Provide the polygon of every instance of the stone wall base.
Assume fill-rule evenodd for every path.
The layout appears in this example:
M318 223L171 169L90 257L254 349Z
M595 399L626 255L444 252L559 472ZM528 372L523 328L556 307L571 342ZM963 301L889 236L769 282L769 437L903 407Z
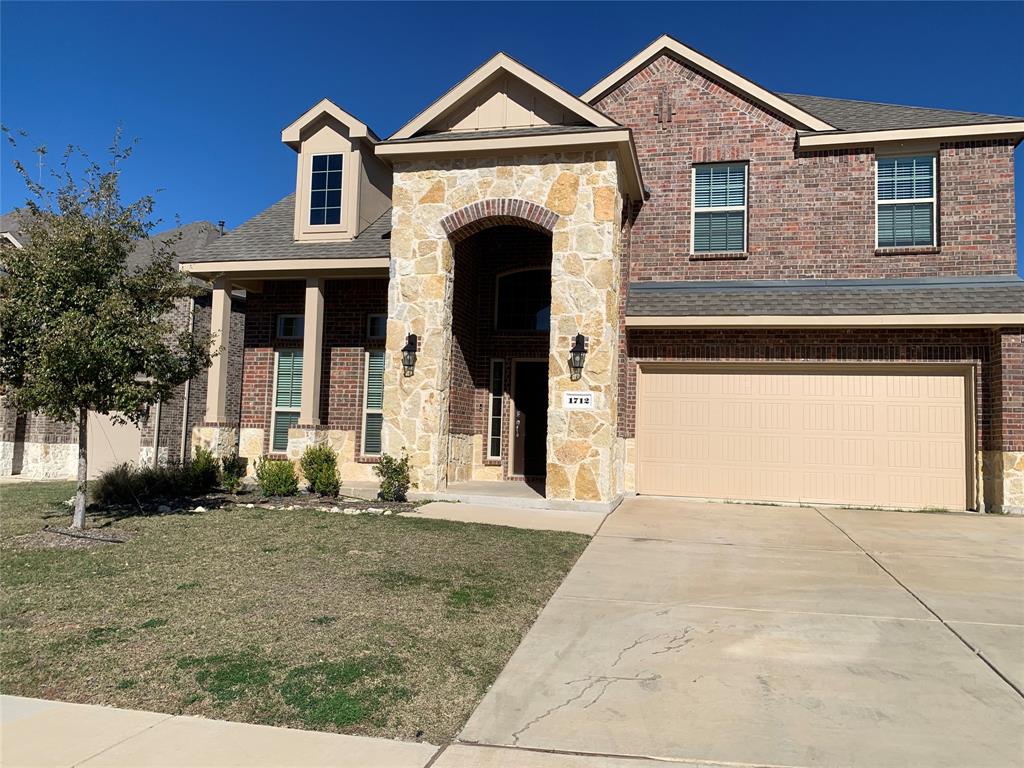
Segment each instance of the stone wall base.
M15 443L12 441L0 441L0 477L10 476L13 475L13 462L15 450Z
M1005 514L1024 515L1024 451L985 451L980 453L981 478L979 485L980 494L979 511Z
M153 446L142 446L140 449L139 466L153 466L154 451ZM166 466L169 458L169 451L168 447L164 446L159 448L157 459L157 463L161 466Z
M193 427L192 434L192 445L193 455L197 447L203 447L209 450L216 456L220 457L236 452L238 448L239 431L236 427L229 425L203 425Z
M25 442L21 470L19 476L38 480L74 479L77 475L78 443L59 443ZM14 441L5 441L0 444L0 476L11 476L13 471Z
M299 427L290 429L287 455L297 466L305 449L311 445L327 444L337 453L337 466L341 482L354 482L373 481L377 479L373 472L374 463L357 460L357 433L353 430L315 429ZM250 473L255 462L250 458ZM262 447L262 436L259 443Z
M484 463L483 459L484 437L480 434L462 434L454 433L449 436L449 454L447 472L447 480L448 484L469 481L500 481L504 479L501 464Z

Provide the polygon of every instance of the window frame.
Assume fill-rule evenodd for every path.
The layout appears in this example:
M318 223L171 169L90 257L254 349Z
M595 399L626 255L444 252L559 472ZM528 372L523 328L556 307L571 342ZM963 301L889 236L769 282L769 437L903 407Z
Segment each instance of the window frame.
M494 332L515 333L550 333L550 292L552 283L551 268L542 266L529 266L506 270L496 274L494 280L494 297L493 328ZM515 274L525 272L542 272L547 274L549 289L549 329L504 328L499 325L500 309L500 285L503 278Z
M369 340L385 340L387 332L387 313L367 313L366 332L366 338ZM374 318L381 318L384 323L384 333L381 335L374 335L372 332L372 323Z
M938 198L938 153L934 151L922 151L914 153L883 154L875 153L874 170L874 208L875 212L874 223L874 246L876 250L913 249L933 248L938 247L938 221L939 217ZM905 159L929 156L932 162L932 195L928 198L896 198L884 201L879 200L879 161ZM927 244L897 245L879 245L879 210L882 205L890 206L927 203L932 206L932 222L931 242Z
M487 460L502 460L502 442L504 426L504 396L505 362L504 358L492 358L490 362L489 375L487 437L487 447L486 456ZM500 368L500 395L494 395L495 371L496 366ZM496 398L498 402L498 412L497 416L499 420L497 436L493 432L494 407ZM495 437L498 441L498 450L497 454L492 453L492 447Z
M300 407L277 407L277 401L280 357L282 352L293 355L297 353L302 356L304 350L294 348L274 349L274 367L271 406L272 410L269 443L270 453L287 453L287 446L283 449L277 449L274 444L278 415L279 413L301 413L301 402L302 396L300 379ZM303 367L305 362L303 358Z
M282 340L304 340L304 314L286 313L276 315L275 328L275 338ZM288 319L293 319L298 321L302 324L302 329L298 335L285 335L282 330L283 326L283 322Z
M371 413L382 415L382 433L383 431L383 375L386 370L387 356L386 351L382 349L364 350L364 365L360 444L360 456L378 458L383 454L383 447L376 453L366 451L366 441L367 433L366 429L367 415ZM381 396L381 407L370 409L368 405L370 362L370 354L382 354L383 362Z
M305 226L317 231L329 227L341 229L346 228L345 215L345 152L332 152L310 152L309 159L308 184L305 217ZM326 211L335 207L325 205L316 209L325 211L325 223L315 224L309 220L314 209L312 205L312 196L316 190L313 189L313 177L316 172L314 168L316 159L320 157L329 157L338 156L341 163L341 181L338 189L339 197L338 214L339 218L338 222L326 222ZM330 173L330 160L328 160L328 170L324 173ZM323 192L336 191L327 187Z
M744 255L748 253L749 219L749 161L734 160L691 164L691 177L689 254L696 256L701 256L719 254ZM716 165L724 166L731 165L742 165L744 170L744 204L740 206L711 206L699 208L700 213L734 212L739 210L743 211L743 243L742 250L730 250L720 251L716 250L698 251L695 246L695 223L698 210L696 203L696 171L698 167Z

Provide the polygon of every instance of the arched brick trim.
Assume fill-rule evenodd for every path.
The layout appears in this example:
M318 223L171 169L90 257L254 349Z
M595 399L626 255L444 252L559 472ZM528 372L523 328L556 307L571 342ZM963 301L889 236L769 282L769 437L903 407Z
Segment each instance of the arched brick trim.
M512 198L496 198L477 202L464 207L444 217L440 222L450 240L457 242L493 226L510 225L523 226L550 235L558 221L559 216L547 208L524 200Z

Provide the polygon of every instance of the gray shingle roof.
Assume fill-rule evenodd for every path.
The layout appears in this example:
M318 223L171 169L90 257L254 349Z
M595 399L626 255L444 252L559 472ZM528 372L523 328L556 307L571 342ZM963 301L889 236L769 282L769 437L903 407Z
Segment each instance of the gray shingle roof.
M341 242L300 243L294 240L294 215L295 195L292 193L209 245L182 261L191 262L290 259L386 258L390 256L391 213L390 208L353 240Z
M1024 121L1024 117L1019 117L942 109L895 105L863 101L794 94L778 93L779 96L841 130L854 131L866 131L938 127Z
M219 229L213 224L207 221L198 221L153 234L148 239L138 240L127 260L127 266L131 269L147 263L157 249L165 245L170 245L174 252L176 261L188 260L198 251L221 236ZM28 244L28 238L25 229L30 215L26 209L18 209L0 216L0 232L11 232L23 246Z
M890 314L963 314L1024 312L1024 281L1015 275L992 277L901 279L883 280L724 281L698 281L665 283L647 282L630 284L627 306L627 316L881 315Z

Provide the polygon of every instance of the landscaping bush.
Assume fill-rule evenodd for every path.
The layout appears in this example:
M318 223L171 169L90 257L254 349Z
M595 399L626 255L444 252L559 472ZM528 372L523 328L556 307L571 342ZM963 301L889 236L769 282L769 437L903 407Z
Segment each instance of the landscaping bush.
M195 454L188 464L189 470L187 480L194 489L194 493L204 493L218 486L220 481L220 463L210 450L200 446L195 449Z
M298 491L298 480L291 462L287 460L277 460L267 457L263 457L256 463L256 480L263 497L286 496L295 495Z
M94 502L106 506L136 504L157 499L170 499L186 496L204 495L217 486L218 463L209 451L198 449L196 459L183 464L171 463L154 467L149 465L140 467L128 463L119 465L104 473L89 485Z
M378 462L374 467L374 472L380 479L380 487L378 495L379 500L389 502L405 502L410 483L409 462L408 454L404 454L400 460L387 454L383 454Z
M300 460L300 465L302 472L309 484L309 491L324 496L337 497L340 487L340 481L337 469L337 457L335 451L329 446L325 444L307 446Z
M222 463L221 484L226 492L234 494L240 490L242 485L242 480L245 476L247 464L246 459L241 457L234 453L222 456Z

